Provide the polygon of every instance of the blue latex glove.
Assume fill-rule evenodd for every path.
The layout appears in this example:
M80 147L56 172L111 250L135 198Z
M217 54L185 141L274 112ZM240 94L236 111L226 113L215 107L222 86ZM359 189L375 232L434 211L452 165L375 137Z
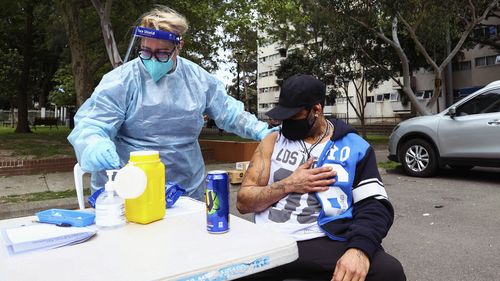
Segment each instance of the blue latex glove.
M263 130L260 132L258 137L260 141L261 140L264 139L267 135L275 131L279 131L280 130L280 126L278 126L268 129Z
M104 139L95 143L88 145L83 152L79 163L83 171L94 172L104 170L115 169L119 168L120 160L116 150L115 144L111 140L107 139Z

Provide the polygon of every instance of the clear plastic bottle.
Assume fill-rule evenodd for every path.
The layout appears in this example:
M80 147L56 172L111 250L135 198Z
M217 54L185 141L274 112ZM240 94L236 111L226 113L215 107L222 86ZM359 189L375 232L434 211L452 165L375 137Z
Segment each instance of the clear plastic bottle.
M114 190L114 183L112 178L116 170L107 170L108 181L105 185L105 191L100 194L96 201L95 210L96 217L95 222L98 227L102 229L109 229L121 227L126 224L125 213L125 200L117 195Z

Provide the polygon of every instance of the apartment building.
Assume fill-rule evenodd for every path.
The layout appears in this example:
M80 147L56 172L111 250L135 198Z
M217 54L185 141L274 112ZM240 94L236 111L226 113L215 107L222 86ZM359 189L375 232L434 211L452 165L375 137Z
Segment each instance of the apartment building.
M459 99L469 94L495 80L500 80L500 50L485 46L477 45L471 49L464 50L453 60L451 82L454 100ZM266 119L265 112L277 105L280 90L275 73L279 66L281 60L286 58L287 52L278 42L258 48L258 80L257 84L258 92L258 112L259 118ZM368 102L365 111L365 117L376 122L392 121L408 117L412 115L410 103L404 103L401 99L402 92L398 84L391 80L382 83L367 95ZM411 81L412 88L422 105L426 105L434 91L434 73L421 69L414 72ZM351 123L356 123L358 120L353 108L344 97L338 97L335 105L326 105L325 110L325 115L334 115L344 118L348 118ZM500 40L500 22L497 18L485 23L485 26L474 30L474 36ZM434 114L446 108L446 95L441 95L436 105L431 109ZM349 97L356 104L356 95L352 82L349 86Z
M259 47L258 50L258 56L257 71L258 73L257 88L258 98L257 96L258 108L258 117L261 119L268 119L265 113L277 105L279 97L280 89L278 82L278 78L276 75L276 71L280 65L280 61L286 58L287 54L297 48L301 46L296 46L287 51L280 43L273 43L268 45ZM324 113L328 115L333 114L333 106L326 104Z

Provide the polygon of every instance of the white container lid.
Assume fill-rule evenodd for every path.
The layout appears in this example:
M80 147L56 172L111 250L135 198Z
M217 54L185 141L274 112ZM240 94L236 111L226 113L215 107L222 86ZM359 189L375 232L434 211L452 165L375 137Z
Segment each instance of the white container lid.
M146 188L147 182L147 177L143 170L138 167L132 165L128 165L118 171L115 177L113 186L116 193L122 198L127 199L131 199L136 198L142 194Z
M133 156L145 156L158 155L159 153L159 151L134 151L130 152L130 155Z
M224 170L211 170L206 173L208 174L227 174L228 172Z

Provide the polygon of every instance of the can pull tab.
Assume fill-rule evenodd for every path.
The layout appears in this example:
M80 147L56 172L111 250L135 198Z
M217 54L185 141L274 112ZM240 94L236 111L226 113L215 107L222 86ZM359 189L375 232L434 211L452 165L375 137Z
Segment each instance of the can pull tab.
M114 184L114 188L117 194L121 197L125 199L131 199L136 198L142 194L146 188L147 184L147 177L144 171L140 168L136 166L132 165L128 165L118 171L115 177Z

